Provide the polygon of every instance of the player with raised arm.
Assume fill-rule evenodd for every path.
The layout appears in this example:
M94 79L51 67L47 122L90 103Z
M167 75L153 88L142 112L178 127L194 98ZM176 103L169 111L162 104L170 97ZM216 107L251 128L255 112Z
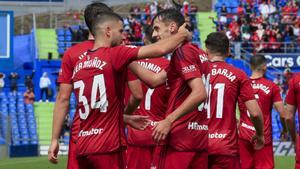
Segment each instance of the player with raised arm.
M280 89L276 84L269 80L264 77L265 73L267 69L267 59L262 55L255 55L250 58L250 64L252 72L250 79L251 83L254 93L255 97L259 104L263 114L264 124L264 130L265 145L262 149L258 150L255 149L252 141L252 137L254 136L256 131L251 121L250 116L244 104L240 98L239 101L240 116L239 130L239 145L241 164L241 169L250 169L255 168L274 169L274 161L272 135L272 111L273 105L278 112L279 112L281 117L285 119L285 114L283 102L280 93Z
M296 126L295 121L296 115L295 117L296 110L297 110L299 114L300 110L300 78L299 74L295 74L289 82L288 89L285 101L286 101L286 120L287 126L289 130L291 137L293 143L295 147L296 158L294 159L296 160L295 165L295 169L300 169L300 142L298 138L299 138L299 133L297 134ZM300 121L300 117L298 113L298 116L298 117Z
M58 93L54 110L53 121L52 139L48 154L49 161L57 164L58 160L57 156L59 148L59 138L60 132L62 128L63 122L68 112L68 108L71 92L72 94L72 74L75 67L76 62L81 59L85 57L87 50L93 48L94 42L92 34L89 34L89 40L83 42L71 47L66 51L62 60L61 70L58 79L59 84L60 82L60 89ZM76 158L76 150L75 146L79 130L80 121L77 109L72 124L68 156L67 168L72 169L78 169L78 164ZM98 2L93 2L86 7L84 13L85 21L90 31L92 24L92 20L99 12L108 11L112 11L108 6L102 3ZM130 116L124 115L124 121L137 129L142 129L147 125L143 124L147 121L145 116ZM137 100L141 99L139 96L141 95L142 91L137 90L137 86L141 85L139 81L135 79L127 79L128 85L132 92L132 99ZM128 107L132 109L136 106L129 103L125 110L128 113L132 111Z
M208 89L207 112L209 135L208 151L209 155L208 159L209 169L215 169L219 168L228 169L239 169L240 165L238 143L238 136L236 118L236 106L239 96L245 104L250 113L251 119L256 130L256 134L253 138L256 143L256 148L259 149L264 145L263 126L263 119L261 111L254 97L249 79L244 72L226 63L225 60L229 53L229 41L226 35L221 32L215 32L208 35L205 41L206 49L210 63L210 77Z
M150 121L150 125L143 131L128 127L128 135L127 158L127 167L130 169L139 169L144 168L149 169L152 167L157 167L159 159L158 159L162 149L165 146L162 143L158 145L154 142L151 135L154 127L157 122L164 119L166 110L167 94L167 89L165 85L162 85L156 88L150 88L144 84L142 86L144 96L141 102L139 109L136 110L134 114L139 115L148 116ZM159 58L139 60L138 63L145 68L155 73L159 73L168 67L169 61L162 57ZM146 45L154 42L154 39L152 37L152 31L151 27L147 27L145 31L145 35L144 42Z
M161 56L173 50L190 35L184 25L179 29L178 33L163 41L142 47L130 46L119 46L122 40L123 25L121 16L111 12L104 12L98 14L93 20L92 32L95 38L94 48L88 51L87 56L78 61L73 72L72 80L76 96L78 109L81 120L79 133L77 143L77 157L80 168L90 168L88 169L98 168L105 169L124 168L123 153L120 148L122 143L122 137L124 129L123 121L124 105L124 95L125 79L127 72L127 65L132 61L138 59L143 59L149 57L156 57Z
M166 140L168 145L165 153L162 153L160 163L158 168L171 169L180 169L207 168L207 157L208 129L206 115L206 110L199 111L198 107L206 98L206 91L202 79L207 79L208 64L205 52L188 42L184 42L173 52L167 73L168 79L167 83L170 91L167 105L166 116L164 120L159 121L152 134L154 141L158 143ZM184 18L179 11L172 9L168 9L158 13L154 18L153 23L153 37L157 38L158 42L163 41L177 32L179 27L185 22ZM137 73L140 78L149 85L154 86L164 83L163 78L158 78L161 76L157 76L157 78L151 79L152 75L149 76L145 71L138 69L137 63L132 63L129 67L133 67L140 71L133 70L134 73Z

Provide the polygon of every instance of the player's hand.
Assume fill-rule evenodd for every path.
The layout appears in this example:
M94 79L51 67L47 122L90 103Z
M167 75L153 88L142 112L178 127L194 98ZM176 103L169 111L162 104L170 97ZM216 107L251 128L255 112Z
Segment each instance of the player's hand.
M169 132L170 132L172 123L167 119L165 119L163 120L158 122L158 123L154 128L154 130L152 134L152 137L155 142L158 143L163 140L165 140Z
M264 147L265 139L264 141L264 136L262 136L254 135L252 138L252 142L254 142L254 148L255 150L259 150L263 148Z
M192 34L193 36L192 32L187 29L187 27L188 27L190 26L186 24L188 23L184 23L183 25L179 27L178 33L183 33L181 34L185 35L186 39L188 40L192 39Z
M134 115L124 115L124 121L133 128L139 130L143 130L150 124L150 120L147 118L149 118L148 116Z
M59 145L58 141L55 141L53 140L52 139L51 144L48 151L48 159L51 163L56 164L58 163L58 157L57 157L59 149Z

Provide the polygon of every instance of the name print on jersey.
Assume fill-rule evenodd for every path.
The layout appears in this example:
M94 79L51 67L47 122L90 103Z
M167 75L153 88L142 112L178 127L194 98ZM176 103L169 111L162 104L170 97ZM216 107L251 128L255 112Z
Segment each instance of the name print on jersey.
M232 82L236 79L236 76L231 72L226 69L217 68L219 69L213 68L211 72L213 76L214 76L218 74L225 76L227 78Z
M72 78L74 77L76 73L82 69L92 68L96 68L102 70L103 70L103 67L107 64L106 62L99 59L97 58L99 57L95 57L95 58L90 60L90 59L87 60L83 62L78 62L80 63L76 64L75 69L74 69Z
M259 89L263 91L264 93L269 94L270 92L270 88L264 85L265 84L261 84L257 83L259 84L253 83L252 84L252 88L255 89Z

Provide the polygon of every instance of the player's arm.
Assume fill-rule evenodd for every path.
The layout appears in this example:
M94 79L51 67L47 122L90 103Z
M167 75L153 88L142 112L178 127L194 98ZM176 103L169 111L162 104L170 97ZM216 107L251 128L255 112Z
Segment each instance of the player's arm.
M287 104L286 107L286 121L287 127L290 133L292 141L294 144L295 145L296 145L295 142L296 144L297 138L296 130L295 119L296 107L293 105Z
M141 101L143 98L143 93L140 80L131 80L133 81L128 81L128 85L130 92L131 90L131 95L129 99L128 103L125 108L124 114L132 114L136 109L139 105Z
M274 107L277 112L279 112L280 116L280 121L283 128L283 134L286 134L287 132L287 128L285 120L286 114L283 103L282 101L279 101L274 103Z
M153 131L152 136L155 141L158 142L165 139L171 128L171 125L177 120L181 117L190 112L203 102L206 98L207 97L205 87L201 78L194 78L187 81L189 88L190 86L191 92L189 95L180 106L165 118L164 120L160 121Z
M163 70L159 73L155 73L143 67L139 64L137 62L133 62L129 64L129 69L141 80L148 86L151 88L154 88L165 83L167 78L167 73Z
M141 47L138 52L138 56L137 59L151 58L155 57L159 57L167 54L171 52L178 46L191 36L191 32L189 32L186 28L186 23L181 26L180 27L177 33L169 37L170 38L163 39L155 43Z
M72 92L72 88L73 88L71 84L60 84L60 89L57 96L56 101L54 108L53 114L52 135L51 144L48 151L48 160L53 163L58 163L57 154L58 154L59 146L59 138L62 128L65 118L68 113L69 108L69 104L70 96Z
M250 118L253 124L256 131L256 135L253 138L255 142L256 140L256 149L261 149L264 145L264 135L263 128L264 130L263 117L262 112L256 100L249 100L245 102L245 105L250 114Z

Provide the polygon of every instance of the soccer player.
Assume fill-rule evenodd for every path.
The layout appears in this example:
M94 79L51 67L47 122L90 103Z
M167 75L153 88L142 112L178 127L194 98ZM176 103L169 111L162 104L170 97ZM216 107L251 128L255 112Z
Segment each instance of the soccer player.
M184 25L179 29L178 33L162 41L149 45L141 47L129 46L119 46L122 40L123 25L121 17L115 13L107 12L103 12L94 17L92 26L92 30L95 40L93 49L88 51L87 55L76 63L75 68L73 72L72 79L73 84L77 101L77 106L81 120L79 133L76 145L79 168L87 168L91 169L96 168L107 169L124 168L123 153L121 150L122 134L124 128L123 119L124 106L123 106L125 79L127 72L127 65L132 61L138 59L143 59L149 57L156 57L164 55L172 51L190 35Z
M153 140L151 135L152 133L152 129L158 121L163 120L165 116L167 97L167 89L165 85L162 85L154 89L150 88L144 84L142 86L144 96L139 107L134 114L139 115L148 116L150 121L150 125L143 131L128 127L128 135L127 158L127 167L130 169L139 169L144 168L149 169L152 167L157 167L158 163L158 159L164 144L160 144L156 146L156 144ZM138 63L145 68L155 73L162 71L168 67L169 61L162 57L159 58L139 60ZM145 35L144 42L146 45L154 42L154 39L152 37L152 31L151 27L147 27L145 31Z
M276 84L271 81L266 79L264 76L267 69L267 59L262 55L255 55L250 58L250 62L252 73L250 79L251 83L254 93L256 99L257 99L263 114L264 124L264 132L265 144L263 148L259 150L255 150L252 142L252 138L255 134L255 129L250 119L249 114L242 100L239 100L240 117L239 132L239 145L241 164L242 169L262 168L267 169L274 169L274 161L272 139L272 111L273 105L283 119L285 116L284 108L282 99L280 93L280 89Z
M228 169L239 169L240 165L238 145L238 138L236 118L235 114L238 97L240 97L242 102L244 102L249 112L256 131L255 135L253 138L256 143L256 149L261 149L264 143L263 128L263 119L261 111L254 96L250 82L246 74L239 69L228 64L223 60L228 56L230 48L229 47L229 41L226 35L221 32L215 32L208 35L205 41L206 49L210 63L210 77L208 89L207 113L209 134L208 152L209 154L208 161L209 165L208 169L215 169L219 168Z
M297 109L299 114L300 110L300 78L299 74L297 74L292 77L289 82L288 89L285 101L286 101L286 120L287 126L291 135L291 139L295 147L296 158L295 169L300 169L300 142L298 138L299 138L299 132L297 135L295 120L295 114ZM298 113L298 117L300 121L300 117Z
M68 112L68 108L70 96L73 88L72 83L72 74L75 67L76 62L81 59L85 57L87 50L92 48L94 44L93 36L90 33L88 40L78 44L70 48L65 52L62 62L61 71L58 78L58 82L60 83L60 89L57 97L53 115L53 125L51 145L50 144L48 155L49 160L53 163L58 163L57 155L59 148L59 135L62 128L63 122ZM78 169L78 164L76 158L76 152L75 145L79 131L80 121L78 111L76 111L73 121L71 130L71 134L69 146L68 159L68 163L67 165L68 169ZM98 2L94 2L86 7L84 13L85 21L90 31L92 24L92 20L99 12L108 11L112 11L108 6L102 3ZM139 116L124 116L124 120L134 126L135 128L142 129L144 128L143 121L146 122L145 117ZM128 85L132 92L133 98L137 100L141 99L139 92L136 88L141 84L135 79L132 80L128 79ZM125 110L127 113L131 112L134 106L128 105Z
M208 64L205 52L188 42L184 42L173 52L167 74L167 82L169 89L169 96L167 104L166 117L164 120L159 121L152 134L154 141L158 143L162 141L167 141L168 146L165 152L161 154L160 164L158 168L171 169L191 169L195 168L199 169L203 168L207 168L207 157L208 129L206 115L206 110L199 111L198 107L206 98L206 91L202 79L205 79L208 71ZM159 42L165 40L177 32L179 27L185 22L184 18L179 11L172 9L168 9L160 12L153 18L153 35ZM152 83L154 81L142 79L152 86L163 83L163 82L156 81ZM137 71L140 78L144 72L142 71Z

